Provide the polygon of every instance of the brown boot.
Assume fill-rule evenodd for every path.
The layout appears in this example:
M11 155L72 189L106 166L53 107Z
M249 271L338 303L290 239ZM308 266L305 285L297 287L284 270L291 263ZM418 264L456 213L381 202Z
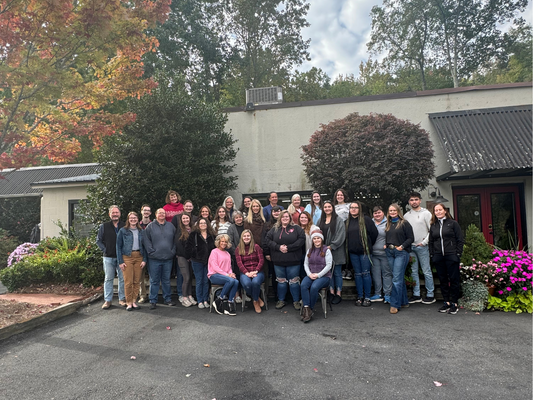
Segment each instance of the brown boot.
M258 301L253 301L253 305L256 313L261 313L261 307Z
M312 317L312 310L310 309L311 308L307 306L302 309L304 309L304 313L303 322L306 323L310 321Z
M398 309L394 307L390 307L390 312L391 314L395 314L398 313Z

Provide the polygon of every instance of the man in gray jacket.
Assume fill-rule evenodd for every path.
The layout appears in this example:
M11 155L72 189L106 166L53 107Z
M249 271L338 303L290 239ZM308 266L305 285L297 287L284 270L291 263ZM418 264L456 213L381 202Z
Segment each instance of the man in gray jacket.
M161 286L165 305L174 306L177 304L171 301L171 295L170 278L175 251L174 233L176 229L173 224L166 221L164 209L161 208L156 211L156 219L149 224L144 231L143 240L143 244L147 253L149 262L150 289L149 291L150 309L155 309L158 298L159 287Z

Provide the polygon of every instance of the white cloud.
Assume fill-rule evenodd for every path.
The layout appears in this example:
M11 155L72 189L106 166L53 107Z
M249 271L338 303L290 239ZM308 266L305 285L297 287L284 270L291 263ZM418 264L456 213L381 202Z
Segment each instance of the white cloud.
M308 0L310 7L307 18L311 26L303 30L304 39L311 39L310 50L311 62L306 62L297 69L301 71L306 71L313 67L322 68L333 80L340 74L353 74L358 75L360 62L369 59L366 44L369 40L371 26L370 11L373 6L382 4L382 0ZM532 23L532 16L533 4L530 2L523 16L528 22Z

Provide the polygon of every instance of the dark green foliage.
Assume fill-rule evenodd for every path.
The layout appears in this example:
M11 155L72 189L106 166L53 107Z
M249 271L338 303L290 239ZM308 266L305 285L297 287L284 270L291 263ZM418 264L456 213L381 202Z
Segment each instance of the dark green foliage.
M461 262L466 266L472 265L473 260L479 263L486 263L493 259L493 249L490 244L487 243L483 234L474 224L468 225L465 235L465 242Z
M20 243L29 241L32 229L40 222L40 208L41 196L36 196L34 197L6 198L0 199L0 229L4 229L14 236L17 237Z
M20 244L19 240L15 237L11 235L5 230L0 228L0 270L4 269L7 265L7 260L11 252Z
M221 204L225 195L236 186L236 177L231 175L236 151L231 133L225 131L226 116L219 112L216 105L206 104L187 93L181 81L174 81L170 87L170 80L160 79L158 88L150 95L131 103L131 111L137 114L136 121L125 129L123 133L107 140L97 157L103 168L97 184L88 189L88 201L85 206L92 222L99 223L108 219L108 207L113 204L119 205L124 217L130 211L139 211L143 203L149 204L153 211L165 205L165 197L168 190L176 190L185 199L192 199L197 211L204 203L213 206Z
M323 126L311 136L309 145L302 146L303 152L302 156L305 173L312 186L321 192L330 193L341 187L347 190L352 198L363 200L369 206L377 204L387 207L393 201L404 202L412 190L426 187L434 173L433 152L428 133L418 126L390 115L378 114L364 115L352 114Z

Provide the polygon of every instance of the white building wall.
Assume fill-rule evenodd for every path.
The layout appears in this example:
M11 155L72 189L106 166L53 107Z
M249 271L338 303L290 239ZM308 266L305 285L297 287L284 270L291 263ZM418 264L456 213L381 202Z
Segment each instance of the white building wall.
M60 228L54 223L60 220L64 227L68 228L69 216L69 208L68 204L69 200L79 200L87 198L87 192L86 185L83 186L43 187L43 195L41 199L41 238L58 236L60 232Z
M429 132L435 153L436 177L449 171L449 166L439 140L428 117L432 113L499 107L527 105L532 103L532 86L525 87L487 88L444 94L439 93L414 97L399 98L338 104L308 105L260 110L249 112L242 111L229 113L226 127L238 141L236 145L239 149L235 160L237 165L235 172L238 177L238 189L231 193L238 200L242 193L260 193L272 191L296 191L312 189L306 180L300 156L302 145L308 144L310 137L322 125L356 112L363 115L374 113L391 114L399 118L418 124ZM532 234L531 217L531 178L506 179L504 183L512 183L521 182L525 184L529 242L531 247ZM438 187L445 198L452 200L452 185L470 185L487 184L484 180L469 181L448 181L437 184L434 180L432 183ZM453 204L450 200L451 211L453 212ZM488 180L491 184L496 181Z

